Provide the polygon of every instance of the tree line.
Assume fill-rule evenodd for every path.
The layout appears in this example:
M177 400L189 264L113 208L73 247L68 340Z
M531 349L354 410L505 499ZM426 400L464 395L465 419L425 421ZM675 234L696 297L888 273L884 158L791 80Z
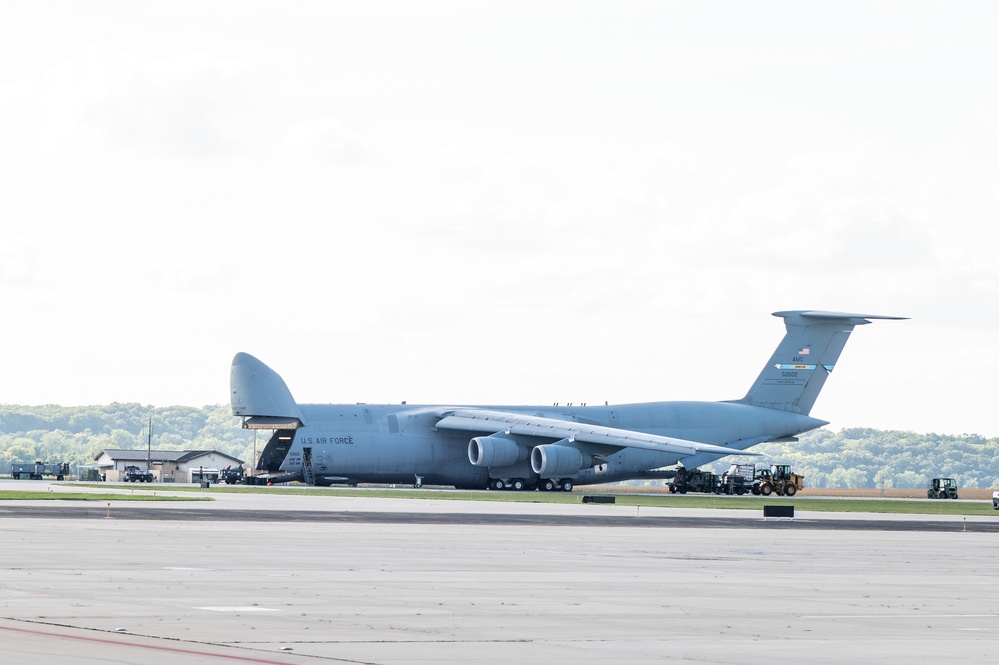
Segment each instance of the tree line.
M8 474L12 462L68 462L72 470L92 464L103 449L145 449L150 442L153 449L217 450L243 460L248 467L253 464L254 432L242 429L227 405L154 407L133 403L114 403L109 405L72 407L0 405L0 474ZM988 439L975 434L948 435L916 433L909 431L850 428L837 431L822 429L801 435L798 442L761 444L751 450L759 456L739 462L789 463L795 471L805 475L807 486L835 488L903 488L924 487L932 477L957 477L960 487L975 488L999 487L999 438ZM260 452L271 432L265 431L259 434L256 451ZM732 460L722 460L708 467L721 473Z
M988 439L976 434L944 435L933 433L921 434L909 431L862 428L846 428L838 432L823 428L801 435L798 442L762 444L751 449L762 463L790 463L794 471L805 475L807 486L835 488L874 488L893 489L925 487L933 477L952 477L957 479L960 487L975 488L999 487L999 438ZM716 466L727 468L729 463L717 461Z
M230 406L213 405L200 408L181 406L156 408L135 403L114 403L104 406L63 407L54 405L34 406L0 405L0 474L9 473L11 464L17 462L67 462L74 474L78 467L92 465L103 449L146 449L148 445L157 450L216 450L243 460L249 467L253 459L254 435L252 431L242 429L237 419L232 416ZM264 432L258 445L261 450L271 432Z

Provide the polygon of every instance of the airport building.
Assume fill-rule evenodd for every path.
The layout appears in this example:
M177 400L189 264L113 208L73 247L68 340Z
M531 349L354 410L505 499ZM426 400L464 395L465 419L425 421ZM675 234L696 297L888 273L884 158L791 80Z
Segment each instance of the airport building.
M123 480L126 468L130 466L137 466L141 470L149 469L153 474L155 482L199 483L203 480L216 481L220 472L228 468L236 469L243 465L243 461L215 450L130 450L106 449L94 458L105 481L117 482Z

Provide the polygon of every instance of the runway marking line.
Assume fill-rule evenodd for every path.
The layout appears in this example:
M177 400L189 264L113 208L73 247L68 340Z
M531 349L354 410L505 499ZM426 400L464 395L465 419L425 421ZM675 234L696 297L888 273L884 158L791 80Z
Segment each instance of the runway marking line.
M913 618L920 619L933 618L937 619L942 618L953 618L957 619L966 618L992 618L999 617L999 614L922 614L915 613L911 614L864 615L805 615L800 618L805 619L906 619Z
M277 609L251 606L239 606L217 607L210 607L195 607L194 609L204 610L208 611L225 612L278 612L281 611Z
M85 642L105 644L123 647L131 647L155 651L203 656L211 658L218 658L251 663L260 663L268 665L288 665L288 661L279 661L248 656L223 654L184 648L128 643L112 639L71 635L43 630L0 626L0 630L50 637L60 638ZM89 630L87 629L73 628L77 630ZM164 639L155 637L147 639Z

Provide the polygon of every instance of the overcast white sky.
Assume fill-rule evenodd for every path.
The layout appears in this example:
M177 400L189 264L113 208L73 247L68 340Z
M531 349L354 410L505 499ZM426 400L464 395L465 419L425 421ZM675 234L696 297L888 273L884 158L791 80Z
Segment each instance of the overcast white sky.
M806 308L910 316L857 328L813 412L836 428L856 426L999 436L999 260L998 4L991 2L295 2L174 2L21 2L6 6L0 32L0 292L4 300L0 403L77 405L134 402L159 406L228 403L229 362L237 351L251 352L282 374L298 401L529 404L740 398L785 332L774 310Z

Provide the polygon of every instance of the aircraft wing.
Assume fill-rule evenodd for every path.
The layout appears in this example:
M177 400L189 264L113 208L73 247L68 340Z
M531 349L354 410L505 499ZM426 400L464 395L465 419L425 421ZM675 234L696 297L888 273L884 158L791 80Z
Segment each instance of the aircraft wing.
M622 448L636 448L683 455L702 453L725 455L755 455L744 451L726 447L623 429L575 422L517 413L477 409L456 409L442 414L442 419L436 424L436 428L477 432L509 432L510 434L555 439L568 439L578 442Z

